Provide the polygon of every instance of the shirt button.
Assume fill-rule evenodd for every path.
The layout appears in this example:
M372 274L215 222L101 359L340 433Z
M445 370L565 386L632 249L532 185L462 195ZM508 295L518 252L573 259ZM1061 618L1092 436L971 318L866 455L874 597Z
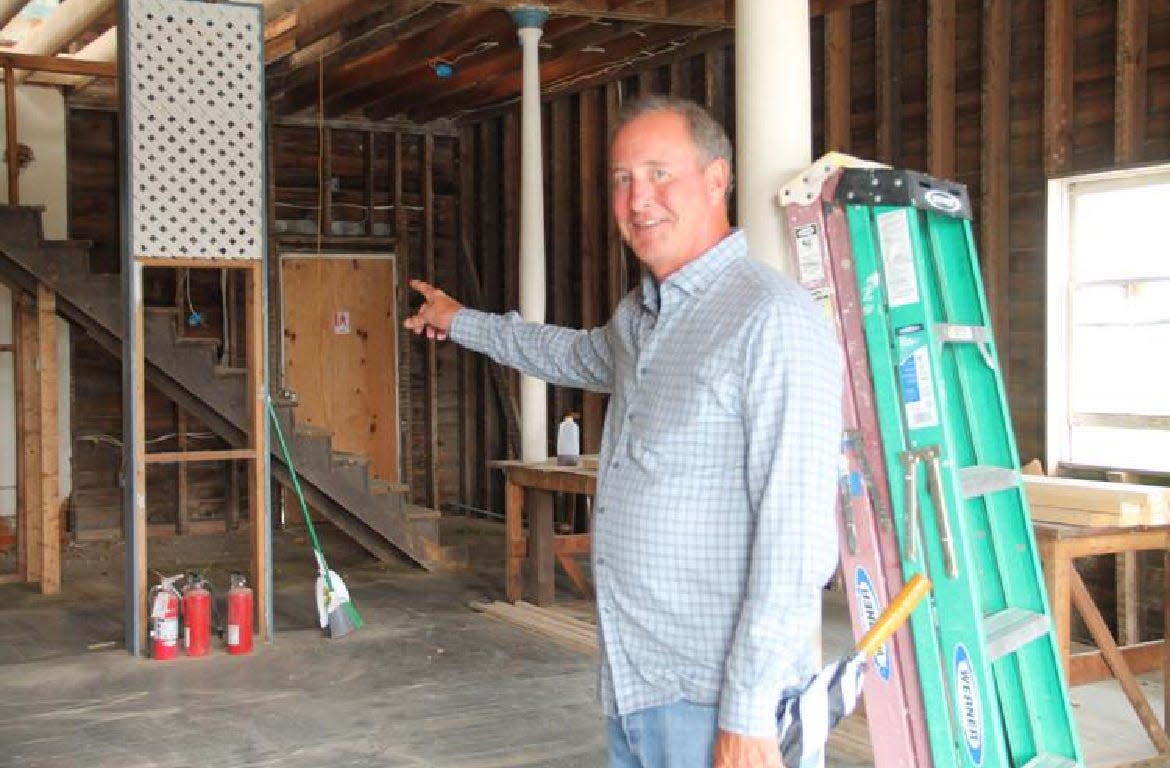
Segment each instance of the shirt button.
M644 367L643 367L639 369L639 374L645 376L648 372L648 368Z
M604 557L599 557L597 560L597 565L604 565L605 561Z
M597 512L599 515L603 514L608 510L603 506L601 506L597 508Z
M628 414L628 420L632 422L635 418L635 414L631 412L631 413Z
M620 461L616 460L614 460L611 466L616 469L616 468L620 467Z

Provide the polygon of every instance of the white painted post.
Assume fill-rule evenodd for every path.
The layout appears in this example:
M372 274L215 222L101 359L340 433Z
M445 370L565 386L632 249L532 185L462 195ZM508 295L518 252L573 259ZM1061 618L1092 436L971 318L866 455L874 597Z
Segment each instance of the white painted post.
M511 10L522 49L521 140L520 277L519 295L521 316L527 321L544 322L546 306L543 178L541 136L540 83L538 44L542 34L542 26L548 17L547 9L535 6L523 6ZM521 458L526 461L539 461L548 457L547 390L545 382L522 375L520 397L521 435Z
M736 71L736 176L738 224L745 232L752 256L791 275L795 271L776 197L783 184L812 163L811 57L808 0L737 0L735 27Z

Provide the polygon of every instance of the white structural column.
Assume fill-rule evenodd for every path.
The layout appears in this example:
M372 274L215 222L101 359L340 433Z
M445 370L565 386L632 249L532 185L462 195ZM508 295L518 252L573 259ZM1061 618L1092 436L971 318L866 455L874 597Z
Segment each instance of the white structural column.
M542 164L540 89L538 45L542 34L542 26L548 17L547 9L536 6L514 8L511 13L517 28L522 51L523 73L521 107L521 181L519 290L520 312L526 321L544 322L546 302L543 175ZM545 382L522 375L520 396L521 426L521 458L526 461L538 461L548 458L547 388Z
M738 225L745 230L752 256L792 275L794 266L784 232L783 218L776 199L782 185L811 164L812 123L809 9L807 0L737 0L735 24L736 78L736 176Z

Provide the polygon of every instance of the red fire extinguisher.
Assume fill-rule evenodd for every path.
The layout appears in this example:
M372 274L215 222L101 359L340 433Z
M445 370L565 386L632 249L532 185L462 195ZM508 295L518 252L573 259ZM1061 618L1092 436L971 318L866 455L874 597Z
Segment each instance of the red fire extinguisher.
M151 656L159 661L173 659L177 656L178 648L180 594L174 585L183 576L181 574L170 577L160 577L160 584L150 589L148 600L150 610L149 633L151 640Z
M184 639L184 648L188 656L204 656L210 651L211 595L208 583L197 573L192 572L187 575L182 593L182 608Z
M232 573L230 579L230 587L227 597L227 649L230 654L237 655L249 653L252 649L253 592L246 584L244 575L240 573Z

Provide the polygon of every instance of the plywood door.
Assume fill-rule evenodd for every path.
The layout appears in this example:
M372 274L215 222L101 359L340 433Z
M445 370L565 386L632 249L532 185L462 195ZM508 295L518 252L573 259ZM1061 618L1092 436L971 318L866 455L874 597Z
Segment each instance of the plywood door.
M396 387L396 364L395 271L392 257L327 257L286 255L282 260L282 274L286 385L297 393L296 421L331 431L334 450L358 453L370 458L371 476L391 481L399 480Z

